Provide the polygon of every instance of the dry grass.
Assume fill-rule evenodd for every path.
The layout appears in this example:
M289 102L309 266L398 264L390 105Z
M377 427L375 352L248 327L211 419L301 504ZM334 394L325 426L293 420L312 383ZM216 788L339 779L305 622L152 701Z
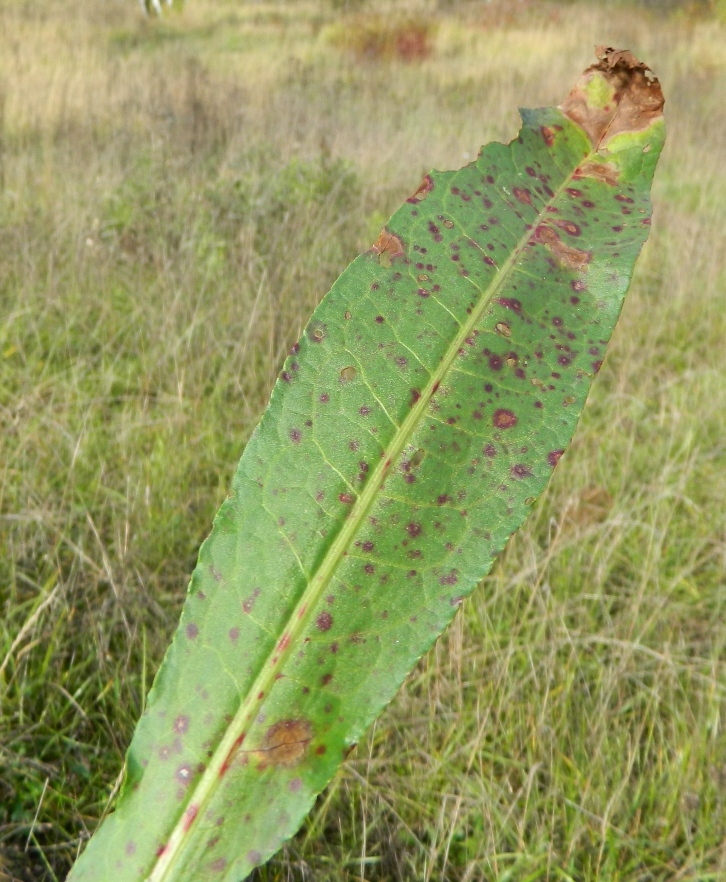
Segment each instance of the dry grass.
M515 134L517 105L549 104L563 95L597 43L628 46L655 66L667 91L669 139L655 186L656 220L618 330L573 445L529 522L321 800L298 837L257 880L714 880L726 878L725 578L726 553L723 341L726 337L726 184L722 146L726 141L726 31L708 18L674 20L594 5L512 4L404 4L403 15L418 11L435 35L429 59L359 61L330 42L330 29L352 22L321 2L253 3L195 0L162 21L143 21L131 0L17 0L0 5L0 760L0 879L60 880L107 802L145 693L175 625L194 558L286 351L322 293L430 167L461 166L485 142Z

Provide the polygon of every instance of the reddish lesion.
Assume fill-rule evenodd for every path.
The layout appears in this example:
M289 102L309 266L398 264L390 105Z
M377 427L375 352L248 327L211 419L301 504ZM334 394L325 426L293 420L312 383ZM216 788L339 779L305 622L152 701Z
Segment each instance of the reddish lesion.
M433 181L430 175L427 174L423 179L420 185L414 194L406 200L411 203L417 203L422 201L434 187Z

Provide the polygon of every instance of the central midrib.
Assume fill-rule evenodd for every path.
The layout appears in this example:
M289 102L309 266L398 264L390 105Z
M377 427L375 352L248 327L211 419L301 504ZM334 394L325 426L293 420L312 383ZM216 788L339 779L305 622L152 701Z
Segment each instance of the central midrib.
M509 273L531 238L532 232L546 217L548 207L556 201L571 181L577 167L598 152L593 148L564 179L527 230L488 287L481 291L481 299L457 335L413 407L398 429L344 522L338 534L280 632L289 636L286 647L276 652L277 644L248 692L248 697L240 706L185 807L196 805L197 809L193 822L186 829L184 812L167 841L166 847L146 882L172 882L172 874L176 868L175 860L194 830L219 784L221 769L250 720L256 717L277 675L291 653L297 650L296 639L308 627L320 598L324 593L346 551L357 534L379 493L387 472L403 450L427 410L430 400L449 371L461 348L508 277Z

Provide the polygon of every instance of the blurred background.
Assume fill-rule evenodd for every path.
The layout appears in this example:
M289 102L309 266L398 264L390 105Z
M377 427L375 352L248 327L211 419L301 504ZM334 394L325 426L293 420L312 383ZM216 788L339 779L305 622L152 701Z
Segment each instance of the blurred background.
M193 0L147 17L135 0L0 0L0 881L60 882L112 798L128 740L177 619L197 552L284 358L315 305L349 261L373 242L387 218L431 168L461 167L490 139L509 141L518 130L517 107L558 104L601 44L630 49L660 75L666 97L668 140L654 186L655 218L621 321L572 445L527 524L319 801L299 835L253 879L261 880L417 880L726 880L726 445L724 430L726 403L726 2L634 2L290 0L279 2Z

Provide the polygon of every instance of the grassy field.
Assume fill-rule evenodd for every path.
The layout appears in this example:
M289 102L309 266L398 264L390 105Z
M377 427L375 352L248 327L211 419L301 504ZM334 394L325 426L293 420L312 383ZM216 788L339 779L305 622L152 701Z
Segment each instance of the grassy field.
M198 550L284 357L316 303L348 261L371 244L387 217L430 168L459 167L491 139L509 140L518 130L516 107L558 103L600 43L630 48L654 67L664 85L669 138L654 187L655 218L623 315L572 447L523 530L318 803L300 833L255 881L512 880L726 880L726 307L726 27L711 19L577 3L427 3L336 11L333 3L194 0L162 21L143 20L132 0L1 0L0 22L0 880L60 882L107 806L143 699L175 626ZM402 58L385 34L408 9L424 25Z

